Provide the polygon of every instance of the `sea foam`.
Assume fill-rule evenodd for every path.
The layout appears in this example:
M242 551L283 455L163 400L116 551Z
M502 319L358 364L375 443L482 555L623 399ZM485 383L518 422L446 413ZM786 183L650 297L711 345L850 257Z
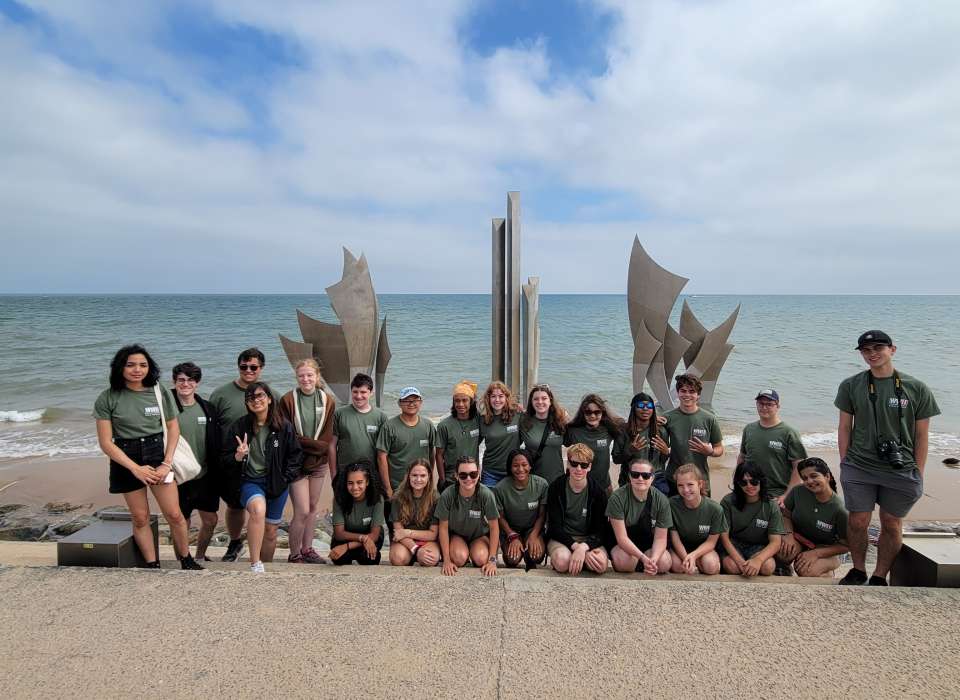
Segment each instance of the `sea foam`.
M17 411L18 410L0 411L0 423L4 422L19 423L39 421L43 418L46 409L39 409L35 410Z

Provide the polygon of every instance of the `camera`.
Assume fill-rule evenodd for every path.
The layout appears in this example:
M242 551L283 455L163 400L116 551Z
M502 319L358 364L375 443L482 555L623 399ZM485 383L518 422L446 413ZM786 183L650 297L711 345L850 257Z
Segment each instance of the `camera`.
M901 446L899 442L894 440L878 440L877 445L877 450L879 457L891 465L896 469L903 469L905 460L901 451Z

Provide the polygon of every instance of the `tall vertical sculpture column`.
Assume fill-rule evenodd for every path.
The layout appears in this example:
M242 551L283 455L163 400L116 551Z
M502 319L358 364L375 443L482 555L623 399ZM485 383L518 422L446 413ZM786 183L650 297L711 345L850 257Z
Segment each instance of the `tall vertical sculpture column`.
M505 219L495 217L492 221L492 277L491 294L492 304L491 337L492 341L491 354L492 361L491 378L495 380L504 380L506 376L505 371L506 360L505 355L505 308Z
M529 277L527 284L523 284L523 382L521 392L522 401L525 401L531 387L538 383L538 370L540 351L539 307L539 277Z
M521 330L520 239L521 235L520 216L520 192L508 192L507 199L506 242L505 246L506 262L506 348L507 362L505 382L516 395L521 389Z

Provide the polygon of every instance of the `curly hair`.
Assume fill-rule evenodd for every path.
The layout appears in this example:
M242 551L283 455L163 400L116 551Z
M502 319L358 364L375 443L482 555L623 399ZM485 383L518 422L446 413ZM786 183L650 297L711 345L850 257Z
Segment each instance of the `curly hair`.
M501 381L494 381L489 384L484 393L482 401L483 407L483 420L486 425L490 425L497 416L492 409L490 402L490 396L494 390L499 390L506 396L506 402L499 416L502 423L508 425L512 422L513 418L519 411L516 399L509 387Z
M369 461L361 460L347 466L343 471L342 477L339 473L336 482L334 495L337 503L345 516L351 513L354 505L354 499L347 489L348 474L356 472L362 472L368 480L364 499L368 505L375 505L380 498L380 494L377 479L374 478L372 465Z
M122 375L127 361L131 355L140 354L144 356L148 364L148 370L142 381L143 387L154 387L160 379L160 368L143 346L138 344L131 344L120 348L116 353L110 363L110 386L113 391L121 391L126 388L126 381Z

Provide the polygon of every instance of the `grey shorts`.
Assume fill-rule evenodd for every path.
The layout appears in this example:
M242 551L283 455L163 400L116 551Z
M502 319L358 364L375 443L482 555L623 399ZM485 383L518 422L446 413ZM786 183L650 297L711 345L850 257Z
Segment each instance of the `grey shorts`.
M923 494L923 480L918 468L896 471L881 471L861 468L845 458L840 464L840 479L843 491L845 506L849 512L872 512L876 504L883 511L895 517L904 518Z

